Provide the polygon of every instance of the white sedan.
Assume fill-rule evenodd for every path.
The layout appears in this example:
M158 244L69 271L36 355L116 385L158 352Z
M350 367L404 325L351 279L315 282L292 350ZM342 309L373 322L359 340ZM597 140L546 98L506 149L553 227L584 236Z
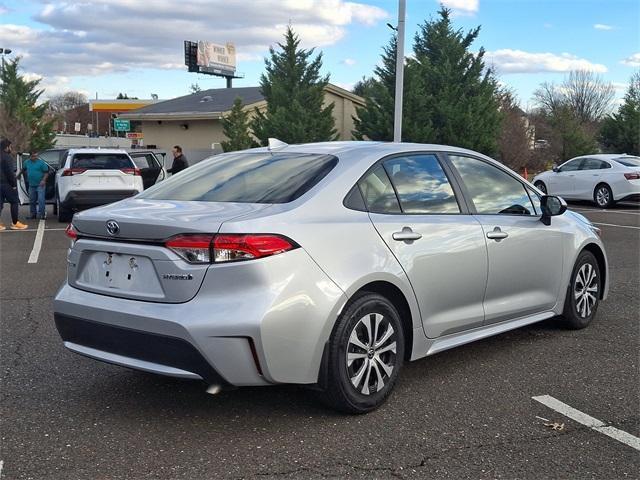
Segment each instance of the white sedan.
M618 201L640 199L640 157L618 154L595 154L574 158L557 167L536 176L533 181L534 185L543 192L550 195L557 195L567 199L593 201L599 208L608 208Z

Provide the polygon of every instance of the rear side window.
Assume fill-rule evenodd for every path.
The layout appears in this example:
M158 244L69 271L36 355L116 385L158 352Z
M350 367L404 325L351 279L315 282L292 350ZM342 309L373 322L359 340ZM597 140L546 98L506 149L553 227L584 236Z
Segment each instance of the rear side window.
M368 210L373 213L401 213L401 209L392 185L383 166L379 165L357 183L358 184Z
M96 169L102 170L111 169L116 170L133 167L131 159L125 154L111 154L89 153L79 153L74 155L71 166L73 168Z
M450 160L460 175L470 195L478 214L535 215L535 210L524 185L515 178L495 166L475 158L453 155L449 155Z
M640 167L640 158L636 157L627 157L625 158L616 158L615 161L623 165L623 166L632 167Z
M384 166L396 190L403 213L412 214L444 214L459 213L460 209L449 181L436 156L429 154L397 157L384 161Z
M590 158L585 159L580 167L580 170L596 170L610 168L610 165L606 162L596 159Z
M337 158L329 155L290 153L238 153L220 155L199 163L175 176L158 184L141 194L138 198L191 201L248 203L288 203L298 198L318 184L337 164Z
M143 155L137 155L131 157L135 164L137 168L142 169L159 168L152 154L147 154Z

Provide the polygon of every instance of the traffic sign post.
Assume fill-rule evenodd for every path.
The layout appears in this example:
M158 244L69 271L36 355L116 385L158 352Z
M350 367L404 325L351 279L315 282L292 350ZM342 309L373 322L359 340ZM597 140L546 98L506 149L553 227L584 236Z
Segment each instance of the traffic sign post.
M130 130L130 120L127 120L115 118L113 121L114 125L114 130L117 132L129 132Z

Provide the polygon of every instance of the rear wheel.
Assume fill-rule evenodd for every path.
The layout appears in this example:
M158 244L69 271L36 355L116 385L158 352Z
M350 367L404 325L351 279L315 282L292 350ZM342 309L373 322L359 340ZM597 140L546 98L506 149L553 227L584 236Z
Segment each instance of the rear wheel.
M594 255L588 251L583 251L579 256L573 269L570 286L568 291L563 313L565 324L572 329L581 329L587 327L595 316L598 308L602 285L598 263Z
M72 220L73 212L68 208L63 206L60 202L59 197L56 197L56 206L55 210L57 211L58 221L64 223L68 223Z
M613 198L613 194L611 188L606 184L599 184L596 188L594 192L594 200L597 206L601 208L609 208L615 203Z
M404 354L404 334L401 322L397 311L391 302L381 295L372 293L358 297L346 308L338 320L330 339L326 369L327 385L322 399L332 407L348 413L365 413L375 409L385 402L392 390L403 362Z
M533 185L545 194L545 196L548 192L547 191L546 185L541 181L536 181Z

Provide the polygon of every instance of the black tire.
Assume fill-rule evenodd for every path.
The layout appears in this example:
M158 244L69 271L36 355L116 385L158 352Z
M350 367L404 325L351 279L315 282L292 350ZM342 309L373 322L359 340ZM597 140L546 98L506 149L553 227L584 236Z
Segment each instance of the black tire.
M593 198L596 205L600 208L606 209L612 207L615 203L612 190L607 184L600 184L595 187Z
M534 186L544 193L545 195L548 194L547 188L544 182L540 181L536 181L534 184Z
M601 295L602 283L602 279L597 260L591 252L587 251L582 251L578 257L573 270L565 301L563 316L566 327L573 329L582 329L588 326L596 315ZM593 280L588 280L586 285L578 277L592 271L595 273ZM593 296L593 303L591 303L590 298L583 298L585 291ZM579 294L583 291L583 295Z
M71 222L73 216L73 212L69 209L65 207L60 203L59 198L56 198L56 206L58 221L62 223L67 223Z
M325 389L321 394L322 400L331 407L343 412L359 414L370 412L384 403L393 389L404 359L404 332L398 312L391 302L381 295L373 293L366 293L352 300L340 316L331 335L323 375L327 379ZM367 350L361 349L351 342L352 334L359 335L367 325L362 321L369 321L372 328L378 325L375 314L381 315L377 334L372 342L373 346ZM364 354L365 358L354 360L349 364L347 358L348 352L358 355ZM392 328L393 335L376 347L376 340L381 340L388 332L389 324ZM352 383L352 379L358 377L361 368L370 375L361 374L357 387ZM382 361L387 368L392 364L392 371L388 375L382 366ZM395 354L389 349L395 341ZM352 378L349 370L357 370ZM369 393L370 387L376 390Z

